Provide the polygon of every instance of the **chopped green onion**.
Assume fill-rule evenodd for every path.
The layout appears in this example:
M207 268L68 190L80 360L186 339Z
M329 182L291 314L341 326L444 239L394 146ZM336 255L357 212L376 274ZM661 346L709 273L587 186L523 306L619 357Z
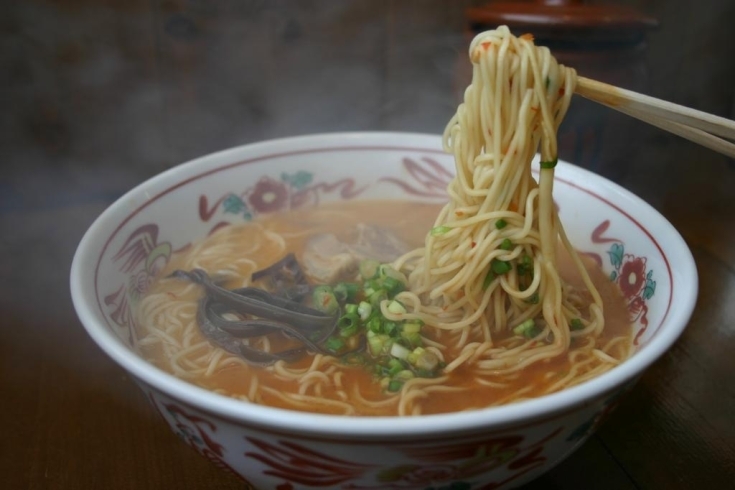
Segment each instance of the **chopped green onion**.
M391 297L404 290L408 280L404 274L394 269L389 264L384 264L379 267L378 278L376 279L377 283L374 287L374 289L385 289Z
M508 225L507 221L501 218L496 221L495 222L495 227L499 230L504 228Z
M336 298L341 302L350 301L354 301L355 297L356 297L359 290L359 285L352 283L339 283L334 286L333 292L334 292Z
M359 317L355 314L351 314L347 313L338 320L338 326L340 329L340 335L343 337L349 337L358 333L359 328L360 324L359 321Z
M528 338L532 338L540 333L540 329L537 328L533 319L528 319L517 326L513 328L514 334L524 336Z
M483 282L483 290L486 290L496 277L500 275L504 274L508 272L512 269L512 265L507 261L502 261L497 259L493 259L491 263L490 268Z
M557 165L558 161L558 157L557 157L553 159L555 160L549 161L541 161L540 164L540 168L543 169L552 169Z
M386 277L383 281L382 287L387 291L390 296L394 296L405 289L405 285L399 280L395 278L391 277Z
M366 327L369 332L378 333L383 333L384 330L383 325L383 321L382 317L376 315L368 321Z
M397 272L388 264L381 263L378 267L377 275L376 277L381 279L392 275L392 272Z
M402 338L409 342L410 346L413 348L421 346L423 343L420 333L416 333L402 332L401 335Z
M387 374L393 376L397 374L405 369L405 367L401 361L397 358L392 358L388 361L387 370Z
M381 334L381 339L383 343L383 353L388 353L395 342L395 340L387 335L388 334Z
M437 227L432 228L430 232L431 236L439 236L444 234L450 231L452 228L448 226L435 226Z
M397 314L403 314L407 313L407 311L404 305L398 301L396 300L392 300L389 304L387 308L390 313Z
M357 308L357 312L359 316L362 321L366 321L370 316L372 312L372 306L368 303L364 301L361 301Z
M412 322L407 322L402 325L402 332L409 333L419 333L421 329L422 325L420 323Z
M395 342L391 347L390 354L394 357L402 360L406 360L411 352L410 350L403 346Z
M387 390L390 392L395 392L400 391L403 385L403 382L396 380L391 380L388 384Z
M496 277L491 268L488 272L484 279L482 289L486 290Z
M368 345L370 352L373 356L377 356L381 354L383 349L383 341L381 337L376 335L372 336L368 335Z
M538 293L534 293L524 301L527 303L532 304L538 304L539 302L539 295Z
M379 310L381 302L388 299L388 295L386 291L380 288L370 295L369 300L372 307Z
M434 371L437 367L439 363L439 358L433 352L427 351L423 351L418 355L416 360L414 364L417 369L425 371L430 372Z
M376 277L380 263L374 260L363 260L359 265L359 273L363 280L368 280Z
M414 374L411 370L405 369L395 374L394 379L405 381L412 379L416 376Z
M345 342L341 339L337 337L330 337L325 343L325 348L333 353L337 353L345 347Z
M525 275L533 272L533 262L530 256L529 257L527 254L522 256L520 263L517 266L517 270L519 275Z
M512 265L507 261L503 261L496 259L494 259L491 264L492 270L494 274L500 275L504 274L508 272L512 269Z
M398 328L398 323L397 323L393 321L387 320L383 322L383 329L386 334L391 335L392 335L397 332Z
M407 356L409 357L405 360L410 364L415 365L418 359L418 357L426 350L422 347L417 347Z
M341 328L348 328L354 325L359 325L359 316L355 313L345 313L338 321L338 326Z
M349 314L358 315L358 305L356 304L349 303L344 306L344 308L345 314Z
M339 309L339 305L331 287L324 285L322 285L315 288L312 295L313 304L315 308L328 314L334 313Z
M500 249L505 250L510 250L513 246L513 245L510 239L506 238L501 242L501 243L499 247Z
M571 320L570 325L570 330L575 331L582 330L586 327L585 326L582 321L578 318L575 318Z

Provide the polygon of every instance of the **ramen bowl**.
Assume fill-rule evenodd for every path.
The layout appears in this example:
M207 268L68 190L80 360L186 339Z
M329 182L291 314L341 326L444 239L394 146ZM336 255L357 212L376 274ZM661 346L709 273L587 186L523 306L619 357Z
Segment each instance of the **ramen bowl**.
M71 270L71 292L78 315L92 339L117 363L132 375L163 420L199 454L258 489L335 488L365 489L512 488L533 479L565 458L592 434L649 365L661 356L681 334L692 313L697 293L697 275L693 259L682 237L656 210L626 190L586 170L561 161L556 169L555 200L572 244L596 261L622 291L634 329L635 354L621 365L596 378L560 392L504 406L445 414L410 417L352 417L299 412L252 404L207 391L154 367L138 354L133 311L153 279L174 254L226 223L242 223L264 214L336 201L391 198L440 203L446 200L445 188L454 172L453 159L442 151L440 136L399 133L341 133L281 139L234 148L177 166L141 184L114 203L94 222L79 244Z

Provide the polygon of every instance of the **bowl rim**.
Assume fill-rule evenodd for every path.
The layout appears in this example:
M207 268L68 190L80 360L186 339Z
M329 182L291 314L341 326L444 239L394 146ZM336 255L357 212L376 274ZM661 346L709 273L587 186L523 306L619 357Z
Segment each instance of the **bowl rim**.
M95 305L86 299L85 285L89 271L88 261L100 253L100 240L109 226L107 222L136 196L148 196L147 189L169 182L169 187L200 173L213 161L235 161L233 157L242 153L255 154L281 147L326 147L335 146L376 147L395 146L399 149L441 150L441 135L403 132L380 132L362 131L326 133L273 139L242 145L200 157L173 167L137 185L105 209L86 231L75 252L70 273L70 286L73 305L87 333L108 356L137 379L172 398L225 419L279 433L345 439L426 438L443 435L474 432L479 428L499 429L522 423L560 416L610 392L641 375L645 369L665 353L683 332L693 312L698 292L698 275L693 257L685 241L671 223L653 207L631 192L604 177L561 160L559 166L613 192L646 213L646 223L656 223L657 235L665 236L665 248L677 252L676 272L688 281L672 293L673 306L659 331L646 346L625 362L591 381L547 395L517 403L468 411L410 417L392 416L359 416L329 415L296 411L254 404L220 395L178 378L150 364L127 347L103 323L96 320Z

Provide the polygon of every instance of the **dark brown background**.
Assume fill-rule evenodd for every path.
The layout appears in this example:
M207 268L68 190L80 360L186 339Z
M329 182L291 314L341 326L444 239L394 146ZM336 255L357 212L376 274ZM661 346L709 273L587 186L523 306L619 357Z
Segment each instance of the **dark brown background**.
M73 252L86 227L114 199L139 182L175 164L212 151L266 138L336 130L401 130L439 133L455 109L463 80L459 63L467 49L465 8L482 2L435 0L414 1L114 0L28 0L0 5L0 372L2 436L0 440L0 468L5 488L239 488L240 484L196 455L163 426L129 378L92 344L73 313L68 290L68 272ZM603 122L609 132L627 131L636 136L634 145L610 144L599 156L578 162L614 179L657 207L683 233L695 256L701 279L698 308L683 338L647 374L602 429L572 457L528 488L597 489L731 488L735 477L735 250L735 164L721 156L626 118L611 116ZM621 85L640 87L652 95L728 117L735 115L735 2L724 0L630 0L625 2L660 20L659 29L650 32L641 72ZM583 113L591 105L574 101Z

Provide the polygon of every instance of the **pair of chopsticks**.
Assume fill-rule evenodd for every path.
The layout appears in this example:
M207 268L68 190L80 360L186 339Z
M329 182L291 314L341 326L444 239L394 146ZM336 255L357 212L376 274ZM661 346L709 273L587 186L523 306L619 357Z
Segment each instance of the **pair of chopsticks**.
M584 97L641 120L723 154L731 158L735 158L735 144L727 139L735 140L735 121L665 101L583 77L578 77L577 82L576 93Z

